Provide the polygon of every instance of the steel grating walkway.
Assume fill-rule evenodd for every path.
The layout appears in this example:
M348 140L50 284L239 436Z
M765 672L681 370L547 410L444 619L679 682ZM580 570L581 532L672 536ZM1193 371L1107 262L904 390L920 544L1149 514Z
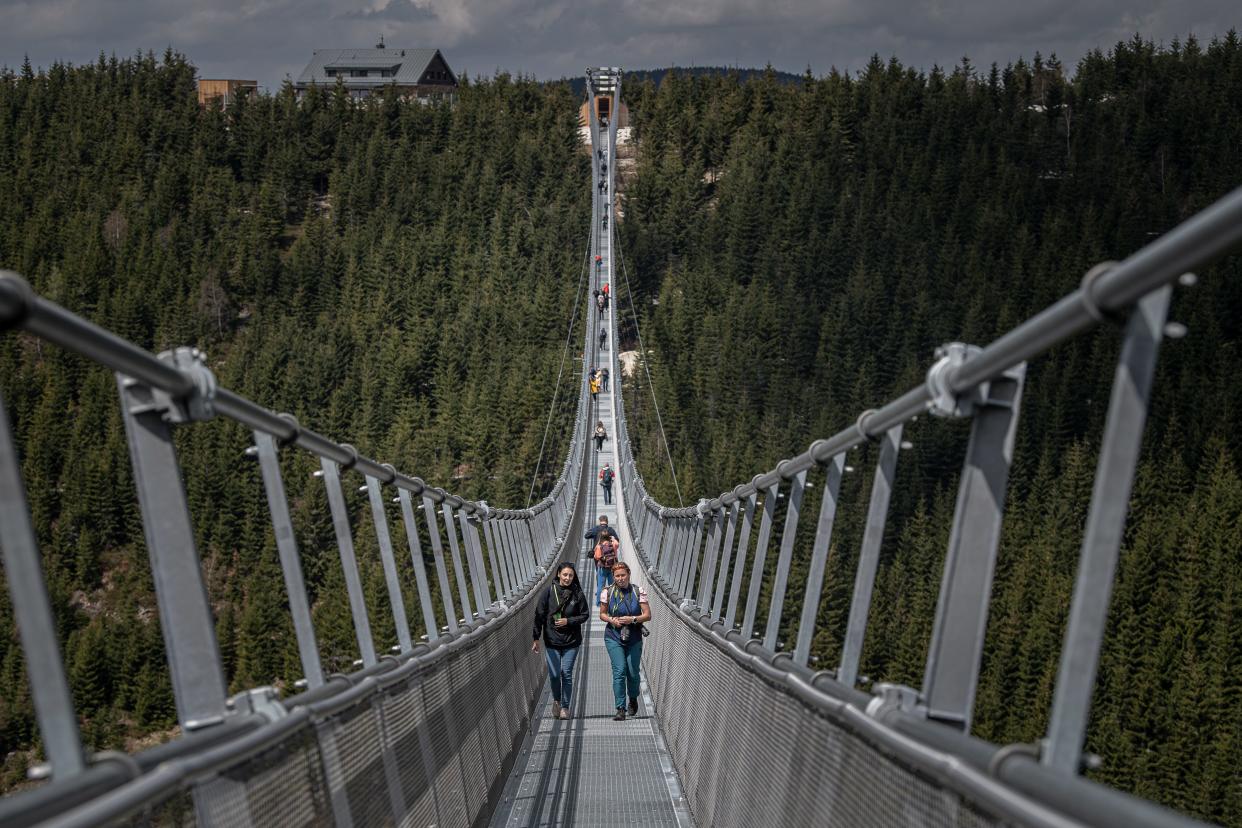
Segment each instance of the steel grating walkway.
M551 698L546 683L528 734L492 819L491 826L689 826L694 825L656 720L643 668L643 692L637 717L613 722L611 671L598 616L594 568L583 540L579 539L578 572L592 605L591 619L584 628L584 644L576 665L571 720L552 719ZM609 438L598 453L591 442L589 486L583 494L589 525L605 514L622 540L621 557L634 568L635 582L645 583L619 504L622 495L620 481L613 486L613 503L604 505L597 477L605 461L619 469L616 447L613 391L620 378L620 365L612 350L614 304L600 319L592 306L590 315L609 330L607 347L597 351L596 366L609 366L612 378L609 391L599 393L593 419L603 423ZM608 282L613 269L611 234L602 232L596 249L603 260L593 279L597 287ZM606 203L598 206L600 212L608 209ZM542 654L527 657L543 659Z

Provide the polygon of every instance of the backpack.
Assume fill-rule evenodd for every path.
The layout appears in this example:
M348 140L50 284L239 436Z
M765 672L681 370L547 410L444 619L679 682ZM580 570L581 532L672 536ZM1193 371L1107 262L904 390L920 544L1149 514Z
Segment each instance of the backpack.
M618 543L608 535L605 540L603 540L595 547L594 554L594 560L603 567L609 569L617 562L617 557Z
M600 480L606 487L611 485L615 476L613 470L609 468L601 471L600 476Z

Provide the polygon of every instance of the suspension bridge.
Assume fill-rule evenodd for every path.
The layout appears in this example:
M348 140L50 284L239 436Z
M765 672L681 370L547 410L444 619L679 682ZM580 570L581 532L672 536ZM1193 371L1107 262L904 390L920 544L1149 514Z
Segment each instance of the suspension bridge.
M651 497L638 470L621 393L617 307L588 308L573 435L558 480L548 496L530 508L503 509L463 499L217 385L200 352L184 347L155 356L37 295L16 273L0 274L0 324L83 355L115 374L181 730L180 738L136 754L90 753L83 747L6 409L0 405L0 544L45 756L41 786L0 799L0 825L306 825L907 825L1160 826L1201 824L1193 819L1085 779L1083 746L1109 601L1158 353L1174 288L1193 284L1192 272L1242 244L1242 188L1127 258L1093 267L1076 290L985 347L949 342L939 349L924 383L726 493L675 509ZM1026 362L1106 321L1115 321L1120 347L1046 737L1037 744L993 745L970 733ZM264 686L229 696L172 434L225 418L252 431L303 671L298 693L286 697ZM863 684L858 668L905 424L928 414L971 422L922 686ZM535 606L556 561L571 560L592 581L583 531L605 515L652 606L638 715L615 723L609 669L597 618L587 624L570 719L553 718L542 659L529 651ZM308 451L318 462L346 586L359 659L347 675L324 670L281 473L281 456ZM879 446L839 664L815 664L811 654L846 457L865 443ZM615 246L616 138L622 72L604 67L588 71L593 205L589 273L595 289L629 279ZM360 481L370 503L398 647L383 653L375 645L342 487ZM409 554L426 640L412 637L398 559ZM804 594L789 594L796 537L812 541ZM592 367L609 367L614 384L593 398L586 377ZM606 462L616 471L615 497L603 504L597 475ZM804 493L815 485L823 490L817 515L803 514ZM796 639L786 648L780 624L796 616ZM610 436L598 451L590 436L598 421Z

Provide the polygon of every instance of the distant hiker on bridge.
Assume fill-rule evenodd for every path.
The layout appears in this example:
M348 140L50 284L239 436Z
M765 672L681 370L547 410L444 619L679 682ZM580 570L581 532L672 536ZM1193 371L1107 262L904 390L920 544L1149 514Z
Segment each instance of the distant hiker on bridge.
M593 403L597 401L600 390L600 380L598 375L593 371L589 381L589 388Z
M598 254L595 257L595 262L598 272L602 267L602 256Z
M607 298L605 294L597 291L595 297L599 318L602 318L607 305Z
M640 665L643 637L648 633L642 624L652 618L646 590L630 583L631 569L626 563L618 561L612 568L614 584L600 595L600 617L607 625L604 638L612 669L615 710L614 720L622 721L626 718L628 701L628 713L632 716L637 715L640 684Z
M606 343L607 333L605 329L601 329L599 333L599 346L600 350L604 350L606 347Z
M588 529L584 535L584 539L595 540L601 536L608 536L613 534L614 530L609 525L608 519L606 515L600 515L598 518L598 524Z
M615 473L610 464L606 462L600 472L599 477L600 484L603 490L604 504L611 504L612 500L612 487L615 477Z
M534 623L532 652L539 653L539 638L543 638L547 666L553 701L553 718L569 719L572 697L573 669L582 641L581 625L587 621L590 607L572 563L566 561L558 565L554 582L541 596L536 608Z
M605 302L605 308L607 308L610 303L610 297L609 286L606 282L602 287L601 293L603 294Z
M603 589L613 583L613 567L619 559L619 541L615 535L608 532L601 531L593 551L593 558L596 569L596 582L595 599L598 601Z
M609 392L609 387L610 373L608 367L604 367L600 370L599 377L601 384L601 391L605 392Z
M594 439L596 443L596 450L598 451L602 450L602 446L608 435L602 421L598 421L594 431Z

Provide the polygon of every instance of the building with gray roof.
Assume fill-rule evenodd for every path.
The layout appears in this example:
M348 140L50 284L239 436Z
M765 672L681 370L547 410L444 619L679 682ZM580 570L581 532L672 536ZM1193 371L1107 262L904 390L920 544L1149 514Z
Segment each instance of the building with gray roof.
M457 90L457 79L438 49L407 49L387 48L382 41L374 48L360 49L322 49L314 51L311 60L293 85L300 98L314 85L330 89L340 82L353 99L366 99L390 86L395 87L402 97L421 99L451 97Z

